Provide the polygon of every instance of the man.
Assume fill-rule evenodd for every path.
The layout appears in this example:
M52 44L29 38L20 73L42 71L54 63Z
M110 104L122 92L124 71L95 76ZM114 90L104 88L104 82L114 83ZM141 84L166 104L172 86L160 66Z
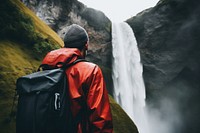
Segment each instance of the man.
M76 121L72 132L79 133L112 133L113 131L112 119L107 90L105 84L102 73L99 67L91 62L81 61L70 67L66 71L66 73L68 80L69 89L70 107L72 114L73 120ZM84 59L86 55L88 48L89 40L87 32L79 25L73 24L68 29L64 37L64 42L65 46L63 48L49 52L43 60L42 64L47 64L53 67L55 67L58 62L64 62L68 64L72 63L78 59Z

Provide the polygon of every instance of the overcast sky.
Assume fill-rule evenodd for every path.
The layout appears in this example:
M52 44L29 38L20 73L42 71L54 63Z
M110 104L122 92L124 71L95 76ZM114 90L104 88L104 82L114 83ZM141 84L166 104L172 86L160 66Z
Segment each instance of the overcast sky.
M91 7L98 10L103 11L106 15L108 17L113 21L121 22L124 21L142 11L145 9L155 6L159 0L77 0L79 1L86 5L87 7Z

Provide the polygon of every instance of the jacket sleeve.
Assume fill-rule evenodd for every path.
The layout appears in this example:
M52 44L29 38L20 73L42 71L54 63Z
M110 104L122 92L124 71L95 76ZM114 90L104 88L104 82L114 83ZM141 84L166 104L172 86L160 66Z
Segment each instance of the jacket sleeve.
M90 128L92 133L112 133L113 131L112 117L111 113L109 100L108 95L103 77L101 70L97 65L96 67L95 67L90 80L90 84L87 97L88 112L89 118L89 122Z

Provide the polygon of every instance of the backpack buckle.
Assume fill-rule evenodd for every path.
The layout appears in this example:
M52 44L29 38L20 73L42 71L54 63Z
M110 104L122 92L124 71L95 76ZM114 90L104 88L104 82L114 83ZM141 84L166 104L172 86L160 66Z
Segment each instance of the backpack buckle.
M60 101L61 103L60 98L60 94L59 93L55 93L55 98L54 105L55 111L56 111L60 110L61 106L61 105Z

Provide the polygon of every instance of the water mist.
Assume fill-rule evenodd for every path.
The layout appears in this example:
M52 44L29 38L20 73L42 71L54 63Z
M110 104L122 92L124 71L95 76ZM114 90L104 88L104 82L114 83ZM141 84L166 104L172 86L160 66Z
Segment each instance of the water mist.
M179 105L174 99L164 96L157 101L159 103L159 107L155 108L150 106L151 105L146 106L145 100L146 96L145 91L145 87L142 74L143 72L143 67L140 60L140 55L134 33L131 28L127 23L123 22L118 24L114 23L112 26L112 35L113 57L113 72L112 76L114 85L114 92L113 94L115 99L127 113L137 126L139 133L179 133L181 128L180 129L181 121L179 111L178 109ZM180 95L184 92L174 92L174 94L178 94ZM176 95L173 97L176 98L180 96ZM181 85L183 89L185 85ZM171 90L176 90L175 88Z

